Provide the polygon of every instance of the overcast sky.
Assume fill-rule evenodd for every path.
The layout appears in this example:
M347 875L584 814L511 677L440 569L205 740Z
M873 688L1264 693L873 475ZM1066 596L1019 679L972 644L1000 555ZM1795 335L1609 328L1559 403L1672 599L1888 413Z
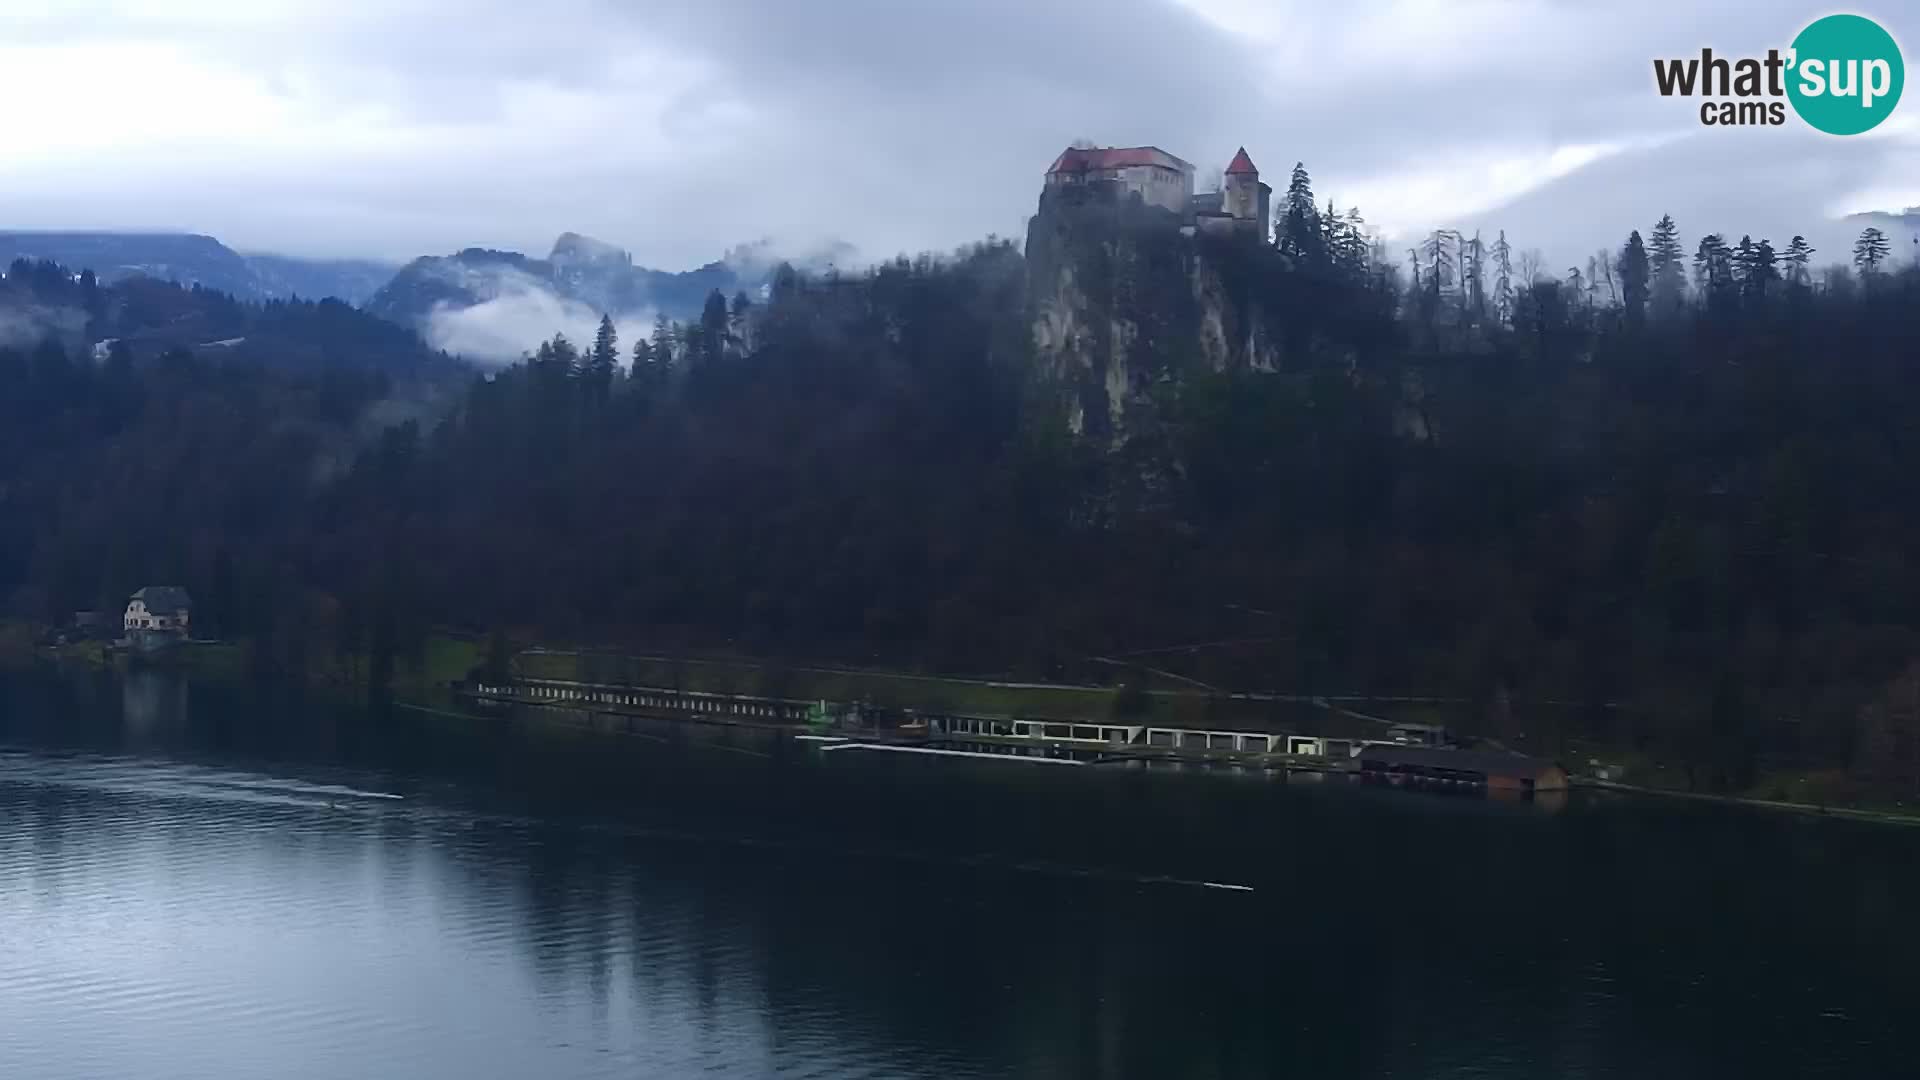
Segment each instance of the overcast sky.
M1243 143L1276 189L1303 159L1320 194L1403 236L1437 226L1507 229L1516 246L1546 248L1552 262L1609 243L1671 210L1689 238L1710 229L1782 237L1848 211L1920 204L1920 102L1907 102L1871 136L1831 139L1800 126L1735 132L1700 127L1695 106L1654 94L1650 60L1701 49L1746 56L1786 44L1826 3L1549 0L1289 4L1264 0L380 0L376 3L8 0L0 8L0 227L189 229L249 250L404 258L477 244L544 253L558 232L574 229L620 244L644 264L677 269L708 261L739 240L844 238L871 255L952 247L990 233L1020 235L1047 163L1071 140L1158 145L1211 171ZM1920 41L1915 4L1860 7L1904 42Z

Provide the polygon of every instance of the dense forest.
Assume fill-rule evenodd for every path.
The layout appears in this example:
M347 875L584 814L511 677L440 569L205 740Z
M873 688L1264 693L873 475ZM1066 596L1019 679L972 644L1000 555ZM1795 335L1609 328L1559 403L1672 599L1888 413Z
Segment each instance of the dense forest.
M298 665L314 653L368 653L376 681L435 625L532 639L1100 681L1152 669L1224 689L1429 694L1468 699L1465 724L1496 732L1529 723L1528 702L1549 702L1587 733L1685 761L1707 786L1740 787L1769 755L1908 782L1920 774L1920 722L1901 674L1920 658L1920 364L1920 269L1892 262L1887 238L1870 229L1843 265L1820 269L1805 242L1707 236L1686 246L1670 218L1558 278L1516 256L1508 241L1437 233L1397 261L1368 236L1358 214L1317 207L1298 168L1271 237L1194 237L1189 244L1287 343L1272 369L1184 363L1136 392L1138 424L1095 436L1072 429L1034 349L1028 258L1004 239L848 275L779 273L764 296L712 294L698 320L658 323L646 341L552 341L510 368L465 374L445 408L394 410L410 374L347 364L269 365L175 347L151 357L43 343L0 351L0 594L11 613L53 621L155 582L187 585L206 631L253 640L262 665ZM71 276L16 265L5 286L19 297L81 287Z

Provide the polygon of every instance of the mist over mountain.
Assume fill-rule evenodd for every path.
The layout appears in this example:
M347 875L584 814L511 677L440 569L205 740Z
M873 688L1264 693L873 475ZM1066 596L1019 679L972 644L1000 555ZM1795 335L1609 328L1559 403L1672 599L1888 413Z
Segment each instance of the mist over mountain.
M76 271L91 269L102 283L114 283L136 275L218 290L241 300L268 300L297 296L310 299L335 298L357 306L367 300L395 272L393 264L367 259L312 259L269 253L242 254L210 236L189 233L62 231L0 231L0 264L20 259L55 262Z
M857 256L849 244L830 242L808 249L791 249L768 239L735 246L723 258L689 271L675 272L636 266L627 250L601 240L568 231L559 236L545 259L514 252L471 247L445 256L424 256L409 263L366 302L367 311L418 331L433 346L483 361L508 362L518 358L558 331L577 341L589 338L602 315L611 315L625 340L637 340L658 315L677 321L696 316L710 293L759 295L775 269L784 261L803 271L822 272L851 265Z
M0 349L51 349L100 364L117 355L132 363L149 363L169 354L190 353L207 360L295 371L356 371L398 376L420 373L447 374L466 369L426 347L416 334L337 299L241 299L204 284L185 285L135 273L114 281L47 260L14 259L0 283Z

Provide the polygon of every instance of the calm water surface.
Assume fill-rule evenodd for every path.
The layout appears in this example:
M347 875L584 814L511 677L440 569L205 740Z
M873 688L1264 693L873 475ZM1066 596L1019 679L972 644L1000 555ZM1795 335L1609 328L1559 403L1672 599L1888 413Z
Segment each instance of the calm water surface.
M190 685L166 675L76 679L0 674L0 1078L281 1078L900 1077L1913 1077L1912 1026L1920 1010L1920 832L1635 801L1576 799L1558 812L1327 784L1019 766L770 747L603 741L406 716L379 719L270 692Z

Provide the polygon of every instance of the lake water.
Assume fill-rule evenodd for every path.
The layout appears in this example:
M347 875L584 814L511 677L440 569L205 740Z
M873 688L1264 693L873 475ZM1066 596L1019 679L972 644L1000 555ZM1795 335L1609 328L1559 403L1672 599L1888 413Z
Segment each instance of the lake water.
M1913 1077L1912 1022L1920 1013L1920 831L1654 802L1580 797L1553 809L1247 776L1148 773L809 751L793 744L713 745L585 738L403 715L379 719L270 692L190 685L164 674L70 679L0 674L0 1077L34 1080L699 1077L1547 1077Z

